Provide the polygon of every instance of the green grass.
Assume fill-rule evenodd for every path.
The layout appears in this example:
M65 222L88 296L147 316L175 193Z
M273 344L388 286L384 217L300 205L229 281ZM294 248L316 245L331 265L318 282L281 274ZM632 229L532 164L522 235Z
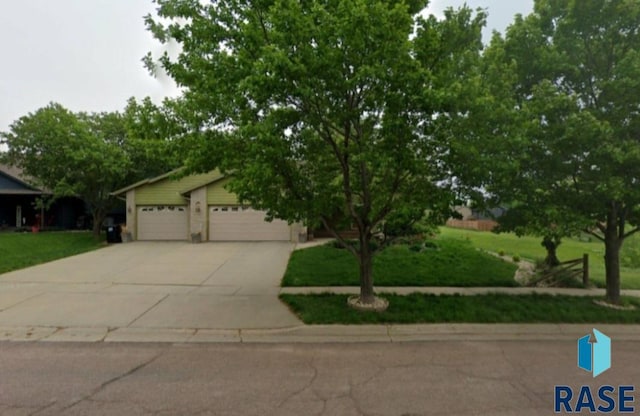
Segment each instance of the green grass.
M593 304L595 297L582 297L539 295L517 295L495 294L472 296L413 294L405 296L382 294L390 303L388 310L380 313L357 311L347 306L347 295L320 294L316 295L297 295L283 294L279 297L300 317L305 324L370 324L393 323L403 324L418 323L640 323L640 298L625 298L625 303L635 305L638 309L631 311L618 311Z
M499 234L469 230L440 227L440 238L455 239L469 241L476 247L486 250L496 252L502 250L508 255L519 255L523 258L532 260L543 259L546 254L545 249L540 245L541 237L519 237L511 233ZM564 239L558 250L559 261L564 261L582 257L584 253L589 254L591 281L599 287L604 287L605 283L604 250L604 244L592 237L592 242L573 239ZM633 265L637 259L635 253L640 251L640 235L636 234L625 241L621 253L621 261L623 265ZM640 289L640 268L621 267L621 283L623 289Z
M405 245L397 245L388 247L374 257L374 285L379 286L457 286L461 287L484 286L516 286L513 276L518 267L475 249L469 242L458 239L441 239L436 242L437 249L427 249L421 252L413 252ZM283 280L283 286L359 286L358 266L355 257L346 250L324 245L296 251L293 253Z
M95 239L90 232L58 232L24 233L5 232L0 234L0 273L11 271L93 250L103 246L103 241Z

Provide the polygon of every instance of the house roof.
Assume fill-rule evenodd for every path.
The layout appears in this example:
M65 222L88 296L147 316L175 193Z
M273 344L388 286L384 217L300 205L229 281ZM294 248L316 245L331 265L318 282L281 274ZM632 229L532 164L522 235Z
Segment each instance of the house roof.
M217 169L209 172L203 176L201 180L199 180L190 186L180 191L181 195L185 196L198 189L204 186L209 184L214 183L224 178L225 178L225 174L220 173Z
M40 195L46 192L32 185L31 185L23 170L17 167L0 163L0 176L1 176L18 185L18 188L10 188L2 186L2 181L0 181L0 194L9 195Z
M145 179L123 188L119 189L110 193L112 194L110 195L117 196L124 194L130 190L137 188L141 186L155 183L160 181L171 176L179 173L184 168L179 168L174 170L173 170L164 174L153 178L149 178Z
M179 193L184 196L201 187L220 180L226 176L216 169L206 173L195 175L198 179L194 182L190 182L186 188L180 190ZM179 168L159 176L153 178L149 178L112 192L111 195L118 196L122 195L131 190L147 185L153 184L174 176L179 175L185 168Z

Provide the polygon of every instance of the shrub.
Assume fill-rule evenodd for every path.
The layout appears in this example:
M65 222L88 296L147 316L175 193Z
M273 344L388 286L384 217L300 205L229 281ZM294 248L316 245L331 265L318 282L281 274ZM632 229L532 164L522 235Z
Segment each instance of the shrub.
M435 241L429 240L428 240L424 242L424 248L430 250L438 250L439 247L438 246Z
M622 247L621 251L620 256L621 265L624 267L637 269L640 268L640 240L636 235L627 239Z
M409 246L409 250L413 251L414 252L421 252L423 248L424 247L420 244L414 244Z
M520 262L521 259L519 255L514 255L512 258L512 260L516 263Z
M498 251L498 253L500 256L504 256L505 255L505 251L501 249Z

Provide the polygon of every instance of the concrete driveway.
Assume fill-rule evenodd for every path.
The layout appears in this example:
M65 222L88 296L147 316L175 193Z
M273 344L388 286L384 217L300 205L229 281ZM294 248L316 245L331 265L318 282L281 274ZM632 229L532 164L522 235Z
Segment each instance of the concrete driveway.
M103 333L126 327L130 333L142 333L146 329L182 331L187 335L199 330L279 328L297 326L302 324L278 299L279 287L293 244L279 242L215 243L192 244L179 242L136 242L116 245L88 253L17 271L0 275L0 327L36 327L59 328L82 328L83 337L94 332L97 341Z

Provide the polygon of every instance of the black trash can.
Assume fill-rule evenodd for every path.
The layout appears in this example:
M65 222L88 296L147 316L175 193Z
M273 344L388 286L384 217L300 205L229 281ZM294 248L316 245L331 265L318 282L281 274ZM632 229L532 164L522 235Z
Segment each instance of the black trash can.
M121 229L119 225L111 225L113 226L109 226L105 227L107 243L120 243L122 242L121 233Z

